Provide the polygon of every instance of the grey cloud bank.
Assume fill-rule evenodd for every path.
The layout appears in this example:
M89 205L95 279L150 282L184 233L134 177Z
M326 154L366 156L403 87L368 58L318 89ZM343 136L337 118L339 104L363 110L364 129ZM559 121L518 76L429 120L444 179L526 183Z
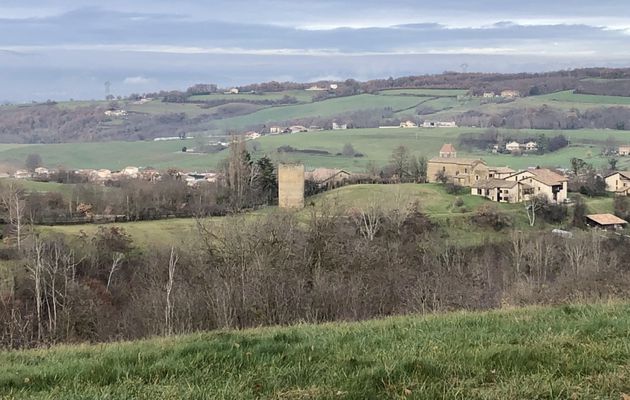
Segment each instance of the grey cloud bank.
M197 82L212 82L228 85L274 79L309 80L320 76L353 77L359 79L458 70L462 63L469 64L469 70L510 72L547 70L588 66L626 66L630 64L630 16L630 4L610 1L515 2L490 0L473 2L456 0L425 2L398 0L393 2L361 1L290 2L286 1L183 1L125 2L114 0L107 3L84 1L79 9L74 2L59 0L44 2L26 0L0 5L0 100L22 101L71 98L100 98L103 94L103 81L110 80L115 94L182 87Z

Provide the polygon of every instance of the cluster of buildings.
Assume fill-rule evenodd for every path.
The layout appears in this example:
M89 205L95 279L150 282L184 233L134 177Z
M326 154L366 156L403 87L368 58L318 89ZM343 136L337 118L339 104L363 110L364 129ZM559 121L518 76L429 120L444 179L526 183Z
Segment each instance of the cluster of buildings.
M520 91L516 90L508 89L509 90L504 90L502 91L498 94L494 92L484 92L482 96L484 98L493 98L498 97L511 99L520 97L521 96Z
M104 184L107 182L113 182L125 179L135 179L153 182L161 180L163 175L158 170L151 168L141 168L132 166L128 166L118 171L114 171L107 169L79 169L66 172L84 178L89 182L97 184ZM0 178L5 177L12 177L16 179L47 179L60 171L43 167L39 167L32 171L21 169L16 171L12 174L0 174ZM194 186L202 182L216 182L219 178L219 174L212 172L206 172L202 173L196 172L183 172L177 171L176 178L186 181L189 186Z
M128 115L128 113L126 110L118 109L116 110L107 110L103 113L107 116L110 117L124 117Z
M511 141L513 142L506 143L504 147L507 152L513 153L530 152L534 152L538 150L538 146L537 142L531 141L524 143L520 143L515 141ZM499 144L495 144L492 149L493 153L498 153L501 149Z
M427 170L427 177L429 182L439 182L446 180L458 185L471 188L471 195L483 196L495 202L518 203L528 200L533 196L545 195L550 202L559 203L566 201L568 190L568 178L552 170L540 168L516 171L507 167L498 167L488 166L484 160L478 159L459 158L453 144L444 144L441 149L439 156L428 161Z

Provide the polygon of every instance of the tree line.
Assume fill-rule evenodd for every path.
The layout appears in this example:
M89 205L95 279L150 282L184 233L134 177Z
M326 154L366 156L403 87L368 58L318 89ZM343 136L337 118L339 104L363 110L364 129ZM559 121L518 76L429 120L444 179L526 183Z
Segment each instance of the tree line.
M466 246L449 237L449 225L437 225L421 212L418 204L409 203L401 196L393 196L387 210L376 202L344 212L326 203L307 209L308 219L291 213L278 212L256 217L232 216L220 221L197 220L197 233L170 245L155 244L139 245L122 229L105 225L93 234L76 237L30 233L18 247L2 247L2 258L14 266L10 289L2 293L0 304L0 347L15 348L77 342L104 342L227 328L343 320L359 320L398 314L489 309L505 305L550 304L578 300L603 300L630 295L630 275L625 261L630 255L630 247L624 237L608 237L592 232L578 232L570 239L540 232L530 234L504 227L504 240L497 242L480 240L478 244Z

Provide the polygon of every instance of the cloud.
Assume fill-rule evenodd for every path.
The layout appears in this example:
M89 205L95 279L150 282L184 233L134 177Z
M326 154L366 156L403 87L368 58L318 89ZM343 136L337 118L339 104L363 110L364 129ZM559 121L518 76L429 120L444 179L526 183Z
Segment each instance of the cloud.
M122 82L126 85L144 85L149 84L153 82L153 80L142 76L133 76L131 77L126 77Z

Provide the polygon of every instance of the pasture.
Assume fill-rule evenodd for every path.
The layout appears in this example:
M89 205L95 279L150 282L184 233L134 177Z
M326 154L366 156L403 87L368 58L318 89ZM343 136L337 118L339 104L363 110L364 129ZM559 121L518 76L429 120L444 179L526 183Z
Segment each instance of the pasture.
M461 312L423 316L407 316L360 322L249 329L240 331L222 331L140 341L95 345L82 344L21 351L0 352L0 392L5 399L92 399L115 398L151 399L376 399L622 399L630 392L630 347L630 306L624 302L595 305L574 305L509 309L487 312Z
M381 167L388 163L393 149L401 145L406 146L415 156L436 157L443 143L452 143L457 146L459 134L486 131L478 128L419 129L353 129L337 131L320 131L287 135L269 135L247 143L254 157L268 156L277 161L301 161L309 168L323 167L342 168L357 172L364 171L370 161ZM228 157L228 150L211 154L182 153L182 147L194 148L201 139L154 141L47 144L37 145L0 145L0 164L22 167L28 154L39 153L47 167L84 168L105 168L117 170L130 165L145 167L165 168L174 167L190 170L206 171L215 169L220 161ZM622 143L628 140L628 133L624 131L600 130L547 131L541 130L500 130L515 137L523 138L543 133L549 137L562 133L570 139L571 146L556 152L540 156L534 155L512 156L480 151L467 152L459 148L459 157L479 157L496 166L509 166L515 169L533 166L568 167L571 157L582 158L596 166L605 166L608 158L601 156L601 149L610 138ZM277 153L279 146L291 146L295 148L328 151L330 155L299 153ZM346 143L351 143L356 151L362 153L365 157L353 157L338 155ZM630 168L630 157L620 158L619 168Z

